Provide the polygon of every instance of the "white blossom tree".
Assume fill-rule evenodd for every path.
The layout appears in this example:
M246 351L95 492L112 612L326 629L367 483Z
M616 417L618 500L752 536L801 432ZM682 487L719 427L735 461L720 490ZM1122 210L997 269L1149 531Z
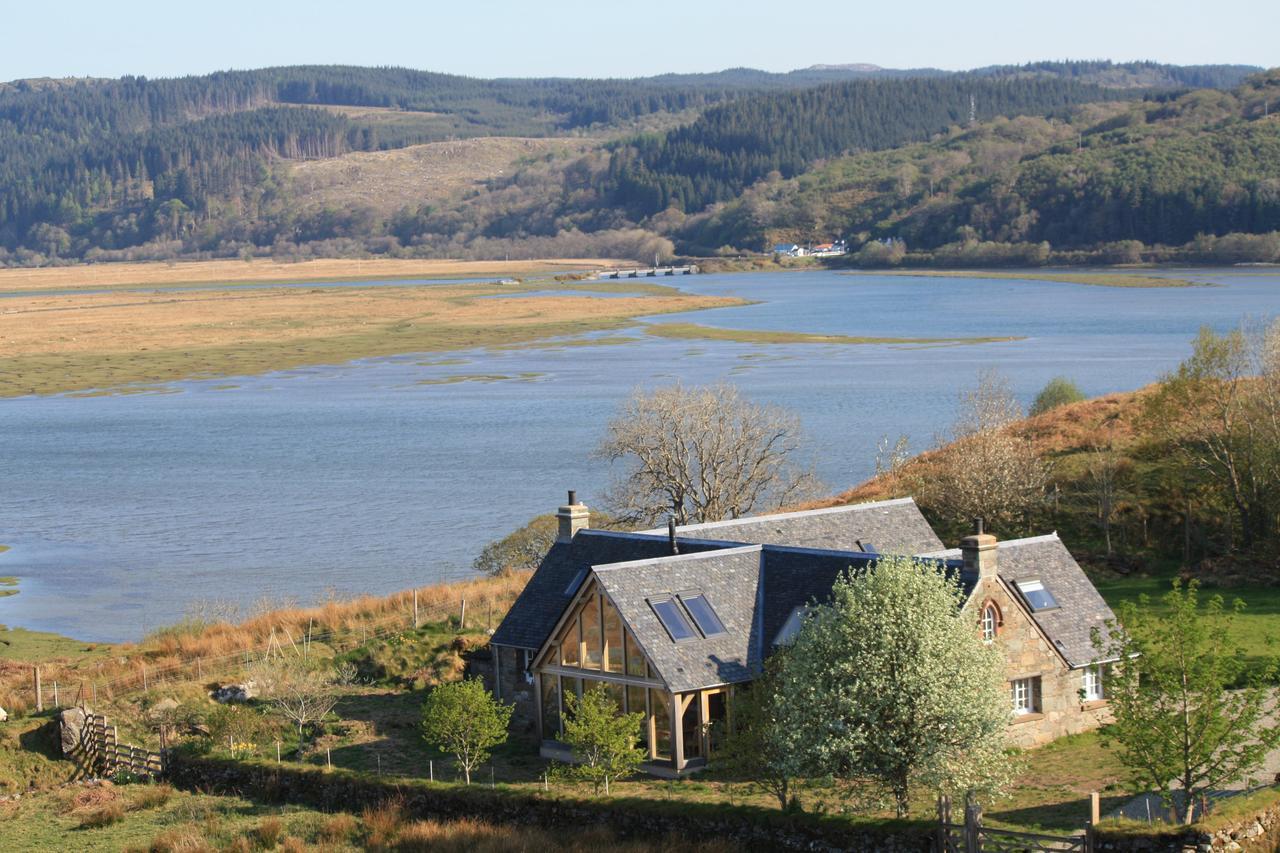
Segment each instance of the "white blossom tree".
M907 814L911 789L917 785L944 792L979 791L1000 794L1016 770L1006 752L1005 730L1010 714L1001 652L981 642L973 620L962 612L963 595L956 581L946 576L937 562L887 556L862 573L852 571L835 585L831 603L813 608L779 668L774 713L777 736L787 741L783 753L792 756L792 776L830 774L840 779L876 781L890 794L899 816Z

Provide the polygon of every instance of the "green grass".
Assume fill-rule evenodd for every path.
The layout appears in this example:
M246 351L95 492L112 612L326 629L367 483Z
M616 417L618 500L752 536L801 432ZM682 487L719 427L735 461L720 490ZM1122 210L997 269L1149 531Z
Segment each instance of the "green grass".
M1230 639L1241 648L1252 663L1259 664L1280 654L1280 587L1250 585L1221 588L1201 587L1201 598L1220 593L1229 607L1236 598L1244 603L1244 610L1234 618L1230 631ZM1114 608L1122 602L1138 603L1142 595L1148 596L1152 611L1160 612L1165 609L1160 599L1170 588L1172 577L1149 576L1097 581L1095 585L1109 605Z
M856 336L819 334L796 332L730 329L710 327L692 323L657 323L644 326L646 334L673 339L693 339L726 341L743 343L861 345L870 344L974 344L1022 340L1018 337L985 337L917 338Z
M9 660L31 662L59 659L83 659L107 654L110 649L52 633L35 631L22 628L10 628L0 624L0 660Z
M1030 270L1016 272L973 270L898 270L876 273L881 274L917 277L944 277L1043 281L1109 287L1142 288L1209 287L1214 285L1179 278L1150 276L1131 273L1113 272L1050 272Z

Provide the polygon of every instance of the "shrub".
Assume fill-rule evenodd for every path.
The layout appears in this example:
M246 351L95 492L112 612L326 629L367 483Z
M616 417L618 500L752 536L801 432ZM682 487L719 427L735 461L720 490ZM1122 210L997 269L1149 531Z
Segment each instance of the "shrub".
M125 807L119 800L111 800L85 813L80 820L80 828L99 828L108 826L123 820L125 816Z
M1049 381L1037 396L1030 409L1029 415L1034 416L1039 415L1058 407L1072 403L1083 401L1086 397L1076 384L1065 377L1055 377Z
M364 808L362 819L366 829L368 847L385 847L392 843L400 832L404 822L403 808L399 801L385 801L377 806Z
M206 839L199 829L194 826L183 826L168 830L155 838L150 845L150 853L212 853L215 848Z
M131 798L130 805L131 810L140 811L159 807L165 805L170 799L173 793L172 787L167 784L158 784L138 788Z
M265 819L251 831L251 835L258 846L264 849L271 849L277 846L283 834L284 826L282 820L276 816Z

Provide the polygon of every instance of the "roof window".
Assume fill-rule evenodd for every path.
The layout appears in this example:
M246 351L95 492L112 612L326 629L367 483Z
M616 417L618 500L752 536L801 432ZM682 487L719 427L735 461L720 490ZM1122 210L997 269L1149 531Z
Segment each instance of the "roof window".
M774 646L787 646L793 643L803 624L803 620L809 613L811 608L804 606L797 606L792 610L787 619L774 638Z
M679 642L696 638L696 634L684 612L674 598L668 598L659 600L650 600L650 605L673 641Z
M725 633L723 624L705 596L701 593L685 593L678 596L704 638Z
M1057 608L1060 606L1053 595L1040 580L1035 579L1016 581L1017 587L1033 612Z

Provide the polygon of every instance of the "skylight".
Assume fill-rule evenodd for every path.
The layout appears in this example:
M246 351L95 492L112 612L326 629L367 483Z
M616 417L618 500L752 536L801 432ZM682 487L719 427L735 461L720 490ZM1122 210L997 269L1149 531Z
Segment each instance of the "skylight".
M803 606L797 606L791 612L774 639L774 646L784 646L792 643L802 626L804 618L809 612L810 608Z
M685 640L694 639L697 635L675 599L671 598L662 600L650 601L651 606L666 630L673 640L677 642Z
M1019 590L1030 606L1033 611L1037 611L1058 608L1059 604L1051 593L1040 580L1016 581Z
M856 540L856 544L861 553L874 554L878 553L878 552L873 543L861 540Z
M725 628L717 615L704 595L700 593L680 594L680 599L704 637L725 633Z

